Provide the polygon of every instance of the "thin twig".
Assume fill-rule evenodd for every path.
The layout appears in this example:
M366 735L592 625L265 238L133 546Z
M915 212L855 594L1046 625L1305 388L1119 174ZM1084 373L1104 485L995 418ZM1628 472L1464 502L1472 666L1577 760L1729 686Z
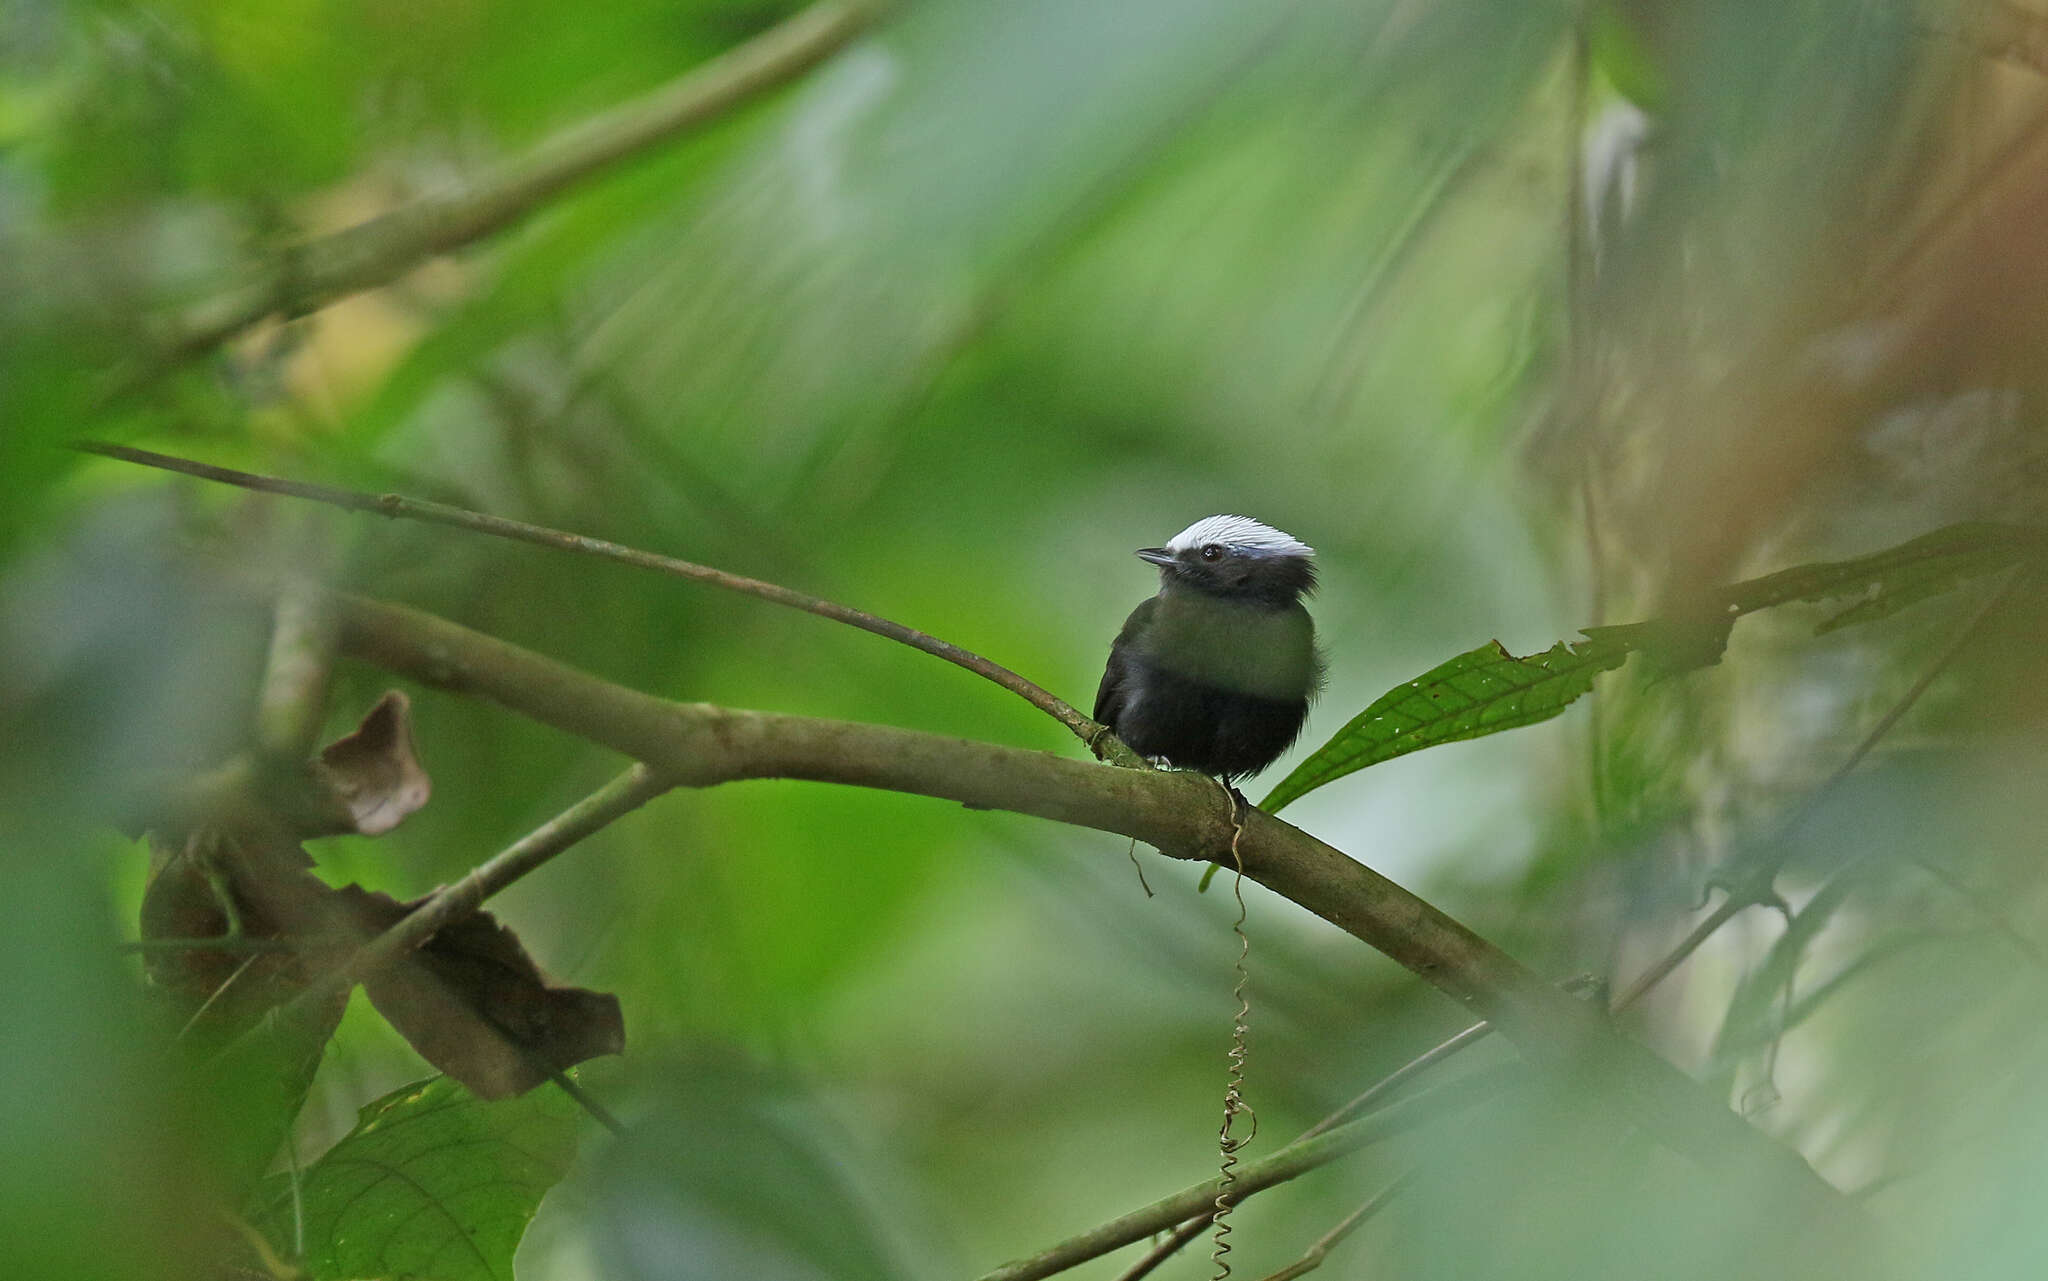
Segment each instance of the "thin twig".
M247 957L215 988L185 1022L174 1037L174 1041L183 1041L230 988L262 958L260 954L252 954Z
M1240 1198L1292 1179L1363 1147L1407 1131L1423 1123L1498 1097L1524 1077L1523 1065L1507 1062L1452 1081L1314 1138L1298 1140L1266 1158L1239 1167L1234 1195ZM1025 1258L1014 1261L984 1275L978 1281L1036 1281L1138 1241L1200 1213L1220 1192L1220 1180L1212 1178Z
M1847 757L1783 822L1753 867L1745 871L1737 882L1725 887L1723 901L1675 947L1636 979L1614 1004L1616 1012L1630 1008L1687 959L1728 921L1748 908L1774 901L1776 879L1792 852L1789 839L1832 790L1845 780L1974 640L1993 614L2009 600L2023 577L2016 571L1999 590L1985 600L1962 628L1910 688L1866 734Z
M1968 909L1985 921L2035 966L2048 970L2048 952L2026 935L2010 920L1989 891L1970 885L1953 870L1943 866L1918 850L1906 850L1903 858L1952 893ZM1854 869L1872 849L1868 844L1856 848L1837 874Z
M547 1068L547 1076L561 1091L601 1125L616 1137L625 1137L627 1130L623 1123L606 1107L564 1071L557 1068Z
M1193 1242L1209 1227L1212 1214L1205 1213L1192 1216L1176 1226L1166 1238L1154 1244L1148 1252L1119 1277L1117 1281L1140 1281L1168 1259Z
M1261 1281L1292 1281L1320 1267L1331 1250L1393 1200L1414 1178L1412 1171L1398 1177L1386 1187L1369 1199L1311 1245L1298 1261L1264 1277Z
M286 1126L285 1146L288 1163L288 1173L291 1196L293 1231L293 1260L303 1260L305 1256L305 1221L302 1188L302 1172L297 1152L295 1127Z
M1481 1021L1466 1028L1411 1060L1376 1082L1305 1131L1296 1141L1311 1139L1348 1122L1380 1104L1393 1092L1417 1076L1488 1036L1494 1030L1491 1024ZM1154 1245L1148 1253L1119 1277L1118 1281L1141 1281L1159 1266L1198 1237L1209 1224L1210 1215L1197 1215L1178 1225L1168 1237Z
M1311 1138L1346 1122L1379 1103L1389 1094L1415 1077L1481 1040L1494 1030L1490 1024L1482 1021L1471 1025L1416 1057L1381 1079L1305 1132L1301 1137Z
M1296 1141L1314 1138L1385 1103L1388 1096L1418 1076L1495 1032L1493 1025L1482 1020L1463 1029L1387 1074L1302 1133ZM1197 1215L1177 1226L1167 1238L1155 1244L1147 1254L1119 1277L1117 1281L1140 1281L1199 1236L1209 1222L1208 1215Z
M1023 676L959 646L885 618L764 581L603 540L485 514L447 504L389 493L379 494L240 471L127 446L99 441L80 441L72 446L83 452L259 492L316 502L346 510L420 521L607 560L732 591L843 623L909 646L963 668L1011 691L1062 723L1092 750L1102 751L1114 742L1103 727Z
M231 289L186 309L159 345L161 365L208 350L269 315L300 316L349 294L393 281L431 258L484 238L521 220L561 192L722 116L732 108L789 81L823 61L871 23L879 5L823 0L642 96L551 134L518 158L454 190L431 195L348 228L288 247L248 285Z
M378 969L420 947L439 930L473 912L483 901L570 847L670 788L671 784L656 771L638 764L480 865L458 881L437 891L410 913L359 948L351 957L311 982L291 1000L237 1041L237 1046L272 1023L288 1027Z
M628 1131L616 1115L563 1069L544 1059L530 1046L523 1043L516 1031L486 1014L485 1021L493 1028L536 1075L549 1081L582 1110L615 1137L624 1137Z

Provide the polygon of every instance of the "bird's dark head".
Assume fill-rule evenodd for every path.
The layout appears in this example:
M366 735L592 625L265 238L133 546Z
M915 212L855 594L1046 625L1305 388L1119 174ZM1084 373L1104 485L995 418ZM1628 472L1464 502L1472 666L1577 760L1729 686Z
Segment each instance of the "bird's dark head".
M1289 535L1244 516L1215 515L1193 523L1162 547L1140 549L1136 555L1160 568L1163 587L1186 587L1222 598L1257 601L1278 606L1290 604L1315 589L1314 549Z

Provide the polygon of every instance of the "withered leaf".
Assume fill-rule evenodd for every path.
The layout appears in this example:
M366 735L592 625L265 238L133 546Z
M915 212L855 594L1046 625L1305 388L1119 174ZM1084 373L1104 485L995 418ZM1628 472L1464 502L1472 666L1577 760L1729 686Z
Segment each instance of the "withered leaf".
M152 954L149 975L186 1019L202 1014L211 1042L229 1041L269 1008L283 1003L417 907L353 885L336 891L311 875L299 838L342 832L382 835L427 801L432 786L413 749L409 700L394 690L378 701L358 727L287 778L227 770L224 781L195 791L206 803L185 808L173 830L155 830L155 875L145 900L142 927L145 939L222 939L222 944ZM613 995L550 985L513 933L488 913L478 912L443 928L416 952L369 975L363 986L378 1011L430 1062L486 1100L521 1094L559 1071L597 1055L622 1052L625 1037L619 1002ZM346 1002L343 994L309 1046L313 1063ZM292 949L248 958L259 941L290 942Z
M616 995L549 984L511 929L481 910L440 930L416 953L367 977L363 987L378 1011L429 1062L487 1100L524 1093L558 1071L596 1056L623 1052L625 1028ZM340 891L363 930L384 930L418 906L352 886Z
M431 794L431 780L418 761L413 742L409 698L398 690L387 691L354 731L326 746L310 767L315 780L338 801L349 822L342 830L368 836L383 835L427 802Z
M144 940L222 940L222 948L192 947L148 953L144 968L154 988L167 999L180 1023L199 1015L189 1034L196 1048L223 1043L244 1031L268 1009L295 996L330 959L292 948L263 953L253 949L263 943L291 943L347 925L325 913L324 904L334 891L305 871L304 853L290 841L270 842L206 827L175 841L161 833L151 835L153 874L142 903L139 932ZM336 1001L330 1013L337 1022L346 1001ZM230 908L240 932L230 938Z

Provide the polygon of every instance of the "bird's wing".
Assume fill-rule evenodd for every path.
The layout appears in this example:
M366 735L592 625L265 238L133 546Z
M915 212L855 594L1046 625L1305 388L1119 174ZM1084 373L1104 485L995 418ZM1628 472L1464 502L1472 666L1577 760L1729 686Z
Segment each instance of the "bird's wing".
M1126 653L1134 635L1145 626L1157 608L1157 596L1145 600L1129 615L1113 644L1094 703L1093 717L1097 722L1114 727L1123 707L1123 684L1126 673Z

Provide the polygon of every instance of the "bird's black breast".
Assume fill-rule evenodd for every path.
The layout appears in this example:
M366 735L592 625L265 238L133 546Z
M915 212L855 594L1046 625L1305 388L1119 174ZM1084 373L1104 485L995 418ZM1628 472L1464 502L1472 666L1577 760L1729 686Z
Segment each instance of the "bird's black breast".
M1095 703L1094 716L1140 755L1164 759L1175 766L1230 778L1241 778L1265 768L1292 744L1306 719L1309 699L1274 699L1215 686L1171 670L1154 661L1135 642L1147 629L1158 600L1154 597L1135 610L1112 647Z
M1142 756L1164 758L1177 767L1233 778L1255 774L1270 764L1293 743L1306 719L1308 700L1280 701L1218 688L1179 675L1139 658L1125 655L1115 718L1108 722L1122 740Z

